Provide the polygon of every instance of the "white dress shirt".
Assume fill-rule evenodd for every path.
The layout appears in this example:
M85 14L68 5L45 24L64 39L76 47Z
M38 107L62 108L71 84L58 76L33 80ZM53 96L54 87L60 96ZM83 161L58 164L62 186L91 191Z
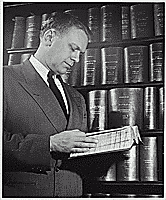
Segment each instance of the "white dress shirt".
M31 56L29 60L35 69L39 74L44 81L47 85L49 88L49 84L47 80L47 75L50 70L41 63L32 55ZM59 79L56 78L56 75L54 75L53 78L55 82L56 86L57 86L61 93L66 107L67 113L68 114L69 114L69 110L66 96L63 88L59 80Z

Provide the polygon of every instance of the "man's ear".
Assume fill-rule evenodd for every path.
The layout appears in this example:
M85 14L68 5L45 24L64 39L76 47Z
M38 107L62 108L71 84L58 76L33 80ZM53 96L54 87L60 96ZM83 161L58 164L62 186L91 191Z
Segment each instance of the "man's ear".
M48 30L44 33L44 39L43 37L46 46L51 46L54 38L56 34L55 31L55 30L50 29Z

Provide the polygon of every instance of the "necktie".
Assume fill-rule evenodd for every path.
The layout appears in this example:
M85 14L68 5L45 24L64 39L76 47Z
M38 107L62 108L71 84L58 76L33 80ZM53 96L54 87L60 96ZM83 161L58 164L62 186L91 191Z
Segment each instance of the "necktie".
M49 86L52 91L56 97L67 119L68 119L68 116L66 108L62 95L60 91L56 85L52 76L55 75L53 72L49 71L48 76L47 74ZM57 77L61 83L61 85L63 81L62 80L60 76L58 74Z

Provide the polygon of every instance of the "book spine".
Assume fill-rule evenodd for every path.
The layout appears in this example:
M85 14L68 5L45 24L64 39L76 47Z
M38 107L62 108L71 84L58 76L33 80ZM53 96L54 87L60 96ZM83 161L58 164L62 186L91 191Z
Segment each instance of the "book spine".
M100 12L99 8L95 7L96 8L89 8L88 11L88 26L91 31L93 35L90 38L89 42L99 42L99 29L100 31L99 25L100 17L99 19L100 13Z
M101 51L102 65L101 84L113 84L122 83L123 79L122 71L123 55L123 48L119 47L110 47L106 48L102 48Z
M41 17L39 16L29 16L28 18L27 16L26 23L26 30L24 43L24 47L27 48L34 48L38 47L39 43L39 37L41 26Z
M106 114L107 108L107 91L105 90L93 90L95 91L91 91L88 93L89 109L89 120L88 125L89 123L89 128L90 132L102 130L104 130L108 127L106 127L107 123L107 112Z
M144 93L144 128L147 129L155 129L157 128L156 117L157 113L156 111L157 105L156 107L157 99L157 88L155 87L146 87Z
M125 159L117 163L117 181L138 181L139 179L139 150L139 146L133 146L130 150L126 151L123 154L124 158Z
M131 37L132 39L137 38L149 37L153 37L154 36L153 23L153 9L152 4L137 4L139 5L134 5L130 7L131 19Z
M154 44L150 44L150 80L151 82L158 81L163 81L164 64L163 59L163 43L152 43Z
M101 7L101 41L108 41L112 42L121 41L121 10L120 6L112 5L106 5Z
M117 88L109 90L109 113L114 112L120 112L122 116L122 125L125 126L131 126L138 125L140 129L143 127L143 103L143 89L141 88Z
M86 53L83 55L82 63L81 61L82 65L82 69L81 74L82 78L81 78L83 82L80 84L85 85L95 85L96 82L97 62L98 49L88 49L84 52Z
M102 181L116 181L116 163L113 163L109 168L107 172L106 171L106 175L104 175L97 180Z
M49 17L49 14L47 13L43 14L42 13L41 20L41 31L44 26L46 21Z
M130 7L128 6L122 6L122 11L121 9L122 15L122 40L130 39L131 37L131 33L130 18Z
M164 127L164 88L162 87L160 88L159 89L159 129L163 129Z
M14 21L15 21L13 33L11 47L11 49L18 48L22 48L24 46L24 42L25 28L25 18L23 17L15 17Z
M127 83L147 82L148 82L148 47L146 46L130 46L125 48L124 49L124 82Z
M9 57L8 61L8 65L20 64L21 56L21 54L19 53L16 54L15 52L14 54L10 54Z
M163 35L164 31L164 26L163 28L164 24L164 7L163 3L155 3L154 6L154 24L155 36L158 36Z
M140 180L143 181L158 181L157 172L157 137L142 137L143 145L140 146Z
M158 136L157 139L157 156L158 160L157 164L158 172L158 179L159 181L163 181L164 179L164 175L163 177L164 173L164 167L163 169L164 161L164 141L163 136Z

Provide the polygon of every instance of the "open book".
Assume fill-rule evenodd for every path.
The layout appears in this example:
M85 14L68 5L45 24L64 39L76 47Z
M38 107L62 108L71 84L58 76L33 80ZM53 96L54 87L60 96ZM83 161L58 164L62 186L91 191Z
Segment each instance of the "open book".
M88 151L89 152L81 153L72 153L70 154L70 158L73 158L83 156L92 155L102 153L110 152L115 152L129 150L133 145L138 144L140 143L138 142L142 142L139 132L138 127L136 126L126 126L122 128L111 129L109 130L105 130L97 132L87 133L87 137L94 137L99 140L98 141L96 148L93 148Z

